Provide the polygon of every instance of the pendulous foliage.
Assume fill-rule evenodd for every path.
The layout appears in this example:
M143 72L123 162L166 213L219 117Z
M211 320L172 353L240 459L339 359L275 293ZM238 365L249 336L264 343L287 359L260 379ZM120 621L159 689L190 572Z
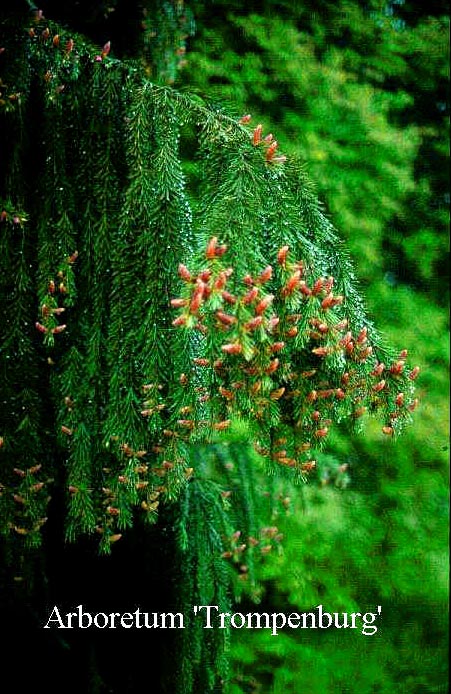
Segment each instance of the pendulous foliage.
M406 353L394 354L383 342L366 315L347 253L317 200L300 163L279 154L276 140L260 128L195 96L154 84L145 77L142 66L113 58L109 41L101 49L36 13L33 20L5 22L1 69L0 291L5 313L0 335L1 425L0 527L11 563L22 563L25 552L40 547L51 495L64 496L66 540L98 535L103 554L138 522L155 523L162 505L174 512L185 604L230 601L230 568L223 560L241 558L235 518L251 539L259 527L251 512L256 503L243 442L250 441L269 468L301 481L315 465L315 452L323 447L331 424L346 419L356 423L366 411L381 415L384 435L397 435L416 406L412 384L419 370L406 367ZM193 627L194 635L183 644L181 691L212 691L226 674L222 642L213 644ZM245 429L240 443L229 448L230 459L240 473L235 511L228 512L227 471L215 476L203 460L236 422ZM195 171L184 162L186 147L196 147ZM261 533L269 548L278 528ZM252 574L252 552L247 564L240 574Z
M271 135L263 137L260 125L249 131L246 117L238 121L193 97L145 81L140 71L110 57L108 44L97 54L77 36L75 40L50 23L38 21L4 53L3 132L16 134L4 141L6 167L2 193L2 290L7 306L2 355L5 376L3 454L13 467L3 482L4 530L38 544L51 475L66 485L68 506L67 537L99 531L103 552L133 521L134 508L140 507L151 523L161 500L174 500L193 472L188 464L190 445L212 441L215 432L225 430L233 417L247 418L258 450L277 464L301 473L313 465L311 456L335 421L380 409L386 435L399 430L414 406L411 383L418 371L405 369L405 355L390 355L364 314L347 254L312 193L301 166L276 153L277 143ZM198 129L200 182L194 206L189 204L179 145L181 128L190 123ZM52 463L52 450L64 461L64 475ZM182 311L173 319L170 303Z

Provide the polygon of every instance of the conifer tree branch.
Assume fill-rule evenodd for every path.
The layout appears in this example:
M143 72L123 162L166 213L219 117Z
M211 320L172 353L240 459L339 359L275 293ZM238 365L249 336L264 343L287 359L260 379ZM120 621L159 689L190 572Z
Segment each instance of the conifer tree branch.
M140 509L150 523L156 520L160 501L172 502L187 494L202 466L198 458L193 468L191 448L214 441L237 421L246 421L251 442L267 461L269 470L304 479L315 466L314 451L322 449L333 421L358 420L365 411L381 413L388 437L400 432L416 405L412 386L418 372L407 367L405 352L395 356L382 342L367 315L347 252L316 198L299 162L279 154L277 142L259 126L248 127L249 116L238 120L196 96L151 83L135 64L115 60L107 43L100 51L82 38L37 15L30 27L12 30L7 52L1 116L15 144L8 149L7 167L1 182L4 291L10 297L12 333L2 338L6 352L25 335L20 365L33 353L28 371L34 389L23 398L56 412L49 437L65 464L58 477L68 501L67 538L98 532L104 552L134 523L135 510ZM23 447L25 438L40 440L39 456L46 448L47 437L40 435L40 414L24 420L20 437L10 427L5 438ZM29 508L6 495L4 532L14 531L15 504ZM195 176L185 176L184 145L197 152ZM221 545L203 505L195 512L204 516L212 548ZM251 498L245 464L240 468L244 498ZM210 494L197 487L195 504L203 504ZM41 398L41 366L50 367ZM38 173L38 183L24 170L30 161ZM10 382L8 392L13 412L18 400ZM32 110L37 116L31 138L27 132ZM36 509L32 528L41 527ZM199 573L220 569L208 564ZM33 305L38 319L30 324ZM181 531L184 549L189 534ZM191 127L191 139L180 141Z

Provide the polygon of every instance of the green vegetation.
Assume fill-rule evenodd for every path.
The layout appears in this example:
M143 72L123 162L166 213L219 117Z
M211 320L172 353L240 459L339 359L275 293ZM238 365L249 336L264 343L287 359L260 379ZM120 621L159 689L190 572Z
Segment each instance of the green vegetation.
M0 496L2 620L8 632L19 631L5 660L15 677L27 653L21 681L61 692L60 672L72 675L64 691L113 692L156 691L166 694L392 693L434 694L447 692L448 342L446 265L448 180L447 171L448 11L444 4L332 2L212 2L112 2L43 3L43 13L23 2L1 10L0 295L6 316L0 330ZM321 604L328 612L381 611L376 635L351 630L285 630L276 637L264 630L204 630L191 613L194 604L218 604L223 611L306 612ZM83 602L94 610L181 610L187 617L187 628L175 634L117 635L42 635L41 623L57 601L69 609ZM159 666L149 668L150 652Z
M261 7L224 3L212 18L205 12L192 41L182 79L218 101L230 100L236 109L276 132L285 152L301 155L328 211L350 246L374 321L391 342L408 348L422 368L420 391L421 406L414 429L394 445L381 439L377 428L368 427L364 436L332 435L330 456L319 460L317 484L293 493L294 509L289 517L276 520L285 537L282 550L259 574L264 586L262 610L302 611L320 603L332 610L372 609L382 604L383 619L380 633L373 637L341 632L291 632L275 638L265 632L233 631L235 691L288 692L446 692L448 462L448 319L442 308L447 302L448 153L448 12L442 6L392 5L393 14L347 2L322 4L319 9L282 2Z

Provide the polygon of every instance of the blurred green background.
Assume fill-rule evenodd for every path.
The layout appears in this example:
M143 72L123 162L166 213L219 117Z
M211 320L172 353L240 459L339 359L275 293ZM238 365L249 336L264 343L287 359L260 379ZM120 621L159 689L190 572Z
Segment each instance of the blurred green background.
M317 479L293 493L289 513L275 519L285 538L280 555L267 557L259 571L263 589L260 611L305 611L320 603L330 611L371 611L383 606L378 634L364 637L359 631L295 630L274 637L264 630L232 630L234 693L258 692L262 694L389 693L429 694L447 691L448 575L448 252L449 10L446 2L393 2L321 1L244 3L219 1L193 4L197 32L190 40L177 86L193 87L213 101L228 102L238 115L252 114L252 123L275 135L284 154L301 156L329 215L350 248L372 318L394 346L408 349L411 361L422 368L418 385L420 404L409 432L396 442L384 440L378 425L367 422L364 436L336 432L320 464Z

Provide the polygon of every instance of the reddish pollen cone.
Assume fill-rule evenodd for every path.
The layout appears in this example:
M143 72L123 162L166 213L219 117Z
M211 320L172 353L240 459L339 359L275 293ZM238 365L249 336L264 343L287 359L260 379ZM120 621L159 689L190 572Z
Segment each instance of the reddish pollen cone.
M264 283L270 280L272 276L273 270L271 265L268 265L262 272L258 279L260 283Z
M273 343L273 344L270 349L270 352L273 353L281 351L285 346L285 342L281 341L280 341Z
M420 370L421 369L417 366L410 371L409 375L409 379L411 380L415 380L418 377Z
M187 302L186 299L179 298L175 298L170 301L172 307L177 308L178 308L186 306Z
M380 376L383 372L385 369L385 364L383 363L379 363L374 369L371 373L371 375L376 376Z
M319 348L312 349L312 353L320 357L324 357L328 355L330 351L331 350L327 347L317 347Z
M218 241L217 237L212 237L208 243L207 245L206 252L206 258L208 259L212 259L216 257L217 241Z
M236 317L225 313L223 311L217 310L216 315L218 319L222 324L227 326L231 325L236 322Z
M312 289L312 293L315 295L319 294L323 288L324 284L324 278L320 278L315 281L315 282Z
M324 428L319 429L315 432L315 436L319 438L323 438L327 436L328 432L328 428L326 427L322 427Z
M172 325L176 327L187 324L186 323L186 316L182 315L172 321Z
M265 369L265 373L268 374L270 374L276 371L280 363L278 358L276 358L272 360L269 366Z
M271 304L275 296L271 295L267 295L256 305L255 310L256 315L261 315Z
M276 150L278 146L278 143L275 139L270 145L267 150L265 155L266 161L271 161L274 157Z
M259 291L258 287L252 287L246 294L243 298L243 303L247 305L253 302L257 298Z
M224 344L222 347L222 351L228 354L240 354L242 351L242 345L239 343L227 343L229 344Z
M385 380L381 380L376 384L372 386L372 390L376 392L379 392L384 389L386 383Z
M255 146L259 144L260 144L261 140L262 132L263 128L261 124L260 124L254 129L253 134L253 145Z
M191 274L188 269L184 264L180 263L178 267L178 273L181 278L185 281L190 281L191 279Z
M363 344L366 342L367 336L367 329L365 326L359 333L359 334L357 338L357 343L359 344Z
M284 245L278 252L277 256L277 260L280 265L285 265L286 260L289 249L289 245Z
M290 296L299 285L301 276L301 273L298 269L288 280L283 288L282 293L285 296Z
M202 293L198 292L196 292L193 296L193 297L190 304L190 313L194 314L197 312L201 305L202 301Z
M236 297L229 292L224 290L221 295L224 301L233 306L236 302Z
M256 329L261 326L263 322L263 318L261 315L257 315L249 321L244 325L245 328L251 331Z

